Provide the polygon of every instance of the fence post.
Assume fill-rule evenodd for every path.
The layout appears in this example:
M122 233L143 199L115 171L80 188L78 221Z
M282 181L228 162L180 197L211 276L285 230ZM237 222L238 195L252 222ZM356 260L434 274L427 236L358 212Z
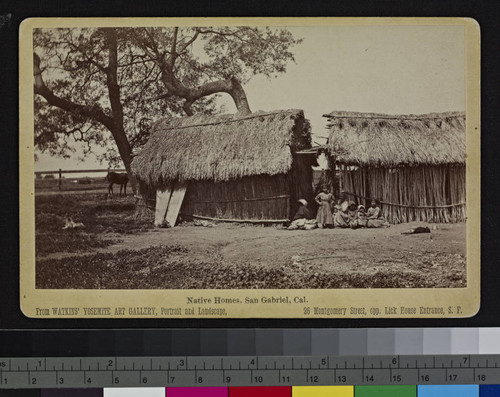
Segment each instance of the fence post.
M62 178L62 169L59 169L59 177L58 184L59 190L61 190Z

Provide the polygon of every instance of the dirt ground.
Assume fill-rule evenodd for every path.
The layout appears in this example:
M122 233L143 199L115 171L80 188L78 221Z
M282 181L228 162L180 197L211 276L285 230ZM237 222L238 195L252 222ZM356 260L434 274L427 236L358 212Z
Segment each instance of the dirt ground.
M98 230L81 230L76 237L89 236L99 240L92 248L68 250L63 247L45 252L41 251L37 258L37 287L42 288L115 288L126 285L130 288L356 288L365 286L380 287L464 287L466 283L465 238L465 224L429 224L432 233L409 235L401 234L414 226L425 226L421 223L393 225L384 229L319 229L307 231L290 231L280 228L225 224L219 224L208 227L183 224L170 229L141 228L127 234L115 226L126 217L130 228L130 213L123 214L114 206L112 211L100 207L92 223ZM68 272L76 275L69 280L60 276ZM108 226L98 229L107 222Z
M465 256L465 225L439 224L431 225L431 233L426 234L406 235L400 234L415 226L424 225L421 223L395 225L382 229L318 229L307 231L291 231L268 227L240 226L220 224L212 228L180 225L170 229L156 229L137 235L121 236L123 242L110 246L107 251L117 251L121 249L136 250L167 243L184 246L194 255L203 255L208 251L218 251L224 260L234 263L245 263L250 262L265 266L278 266L291 260L298 260L318 263L330 270L354 270L358 272L371 272L379 267L411 268L411 262L426 256L429 263L436 262L436 257L446 256L459 257Z

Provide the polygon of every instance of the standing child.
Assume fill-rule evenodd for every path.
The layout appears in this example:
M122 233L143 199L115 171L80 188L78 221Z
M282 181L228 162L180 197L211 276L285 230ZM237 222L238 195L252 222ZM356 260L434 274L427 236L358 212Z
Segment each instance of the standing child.
M329 192L327 187L323 185L321 192L316 196L315 200L319 207L318 208L316 219L319 228L328 227L332 227L334 222L333 223L332 210L332 203L334 203L334 199L333 195Z

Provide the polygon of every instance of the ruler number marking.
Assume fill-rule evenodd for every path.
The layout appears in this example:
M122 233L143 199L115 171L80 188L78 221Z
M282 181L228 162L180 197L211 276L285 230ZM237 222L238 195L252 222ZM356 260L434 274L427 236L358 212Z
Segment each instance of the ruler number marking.
M400 374L396 374L398 375L392 375L391 377L391 381L397 383L401 382L402 380L402 378Z

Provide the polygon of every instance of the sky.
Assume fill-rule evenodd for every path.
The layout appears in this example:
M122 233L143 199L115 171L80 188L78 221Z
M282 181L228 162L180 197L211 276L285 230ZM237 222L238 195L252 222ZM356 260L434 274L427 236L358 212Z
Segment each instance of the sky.
M326 119L323 115L332 111L355 111L394 114L418 114L451 111L465 111L465 32L463 26L448 25L444 26L329 26L289 27L296 38L302 38L303 42L294 49L295 63L290 63L285 74L273 79L257 76L244 86L252 111L262 110L266 111L295 108L304 110L305 115L311 122L314 142L325 144L326 130ZM35 170L107 168L107 164L100 164L92 157L86 158L84 162L77 160L82 155L77 153L70 159L52 158L46 154L37 154L39 159L35 164ZM221 96L219 101L231 114L236 110L229 96Z

